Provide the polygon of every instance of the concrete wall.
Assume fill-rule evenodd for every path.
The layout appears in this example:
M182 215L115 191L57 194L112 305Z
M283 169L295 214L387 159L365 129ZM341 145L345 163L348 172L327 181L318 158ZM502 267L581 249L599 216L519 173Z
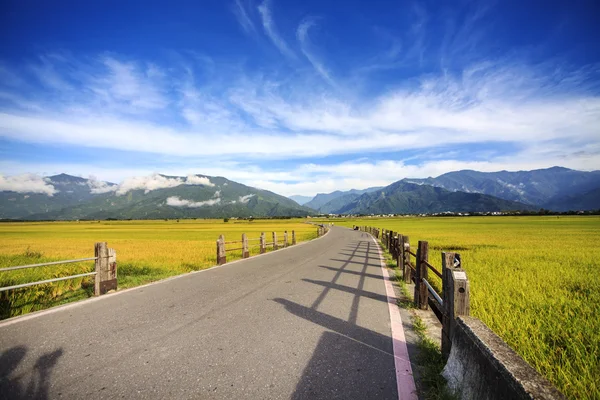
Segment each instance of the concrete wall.
M565 397L544 378L511 349L502 339L495 334L484 324L476 318L463 316L457 319L453 335L450 355L442 375L447 379L449 388L459 394L461 399L564 399Z

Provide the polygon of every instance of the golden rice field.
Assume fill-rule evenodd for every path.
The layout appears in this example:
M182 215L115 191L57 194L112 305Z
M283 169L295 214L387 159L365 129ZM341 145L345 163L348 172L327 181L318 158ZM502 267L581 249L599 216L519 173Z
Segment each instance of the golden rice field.
M460 253L471 285L471 313L480 319L499 335L529 363L551 381L571 399L600 399L600 216L536 216L529 217L403 218L331 220L337 225L358 225L389 229L409 236L412 248L420 240L428 240L430 249L429 258L433 265L441 267L441 250L452 250Z
M290 243L292 229L296 232L297 243L317 237L317 228L300 220L265 220L243 221L231 220L226 223L221 220L119 221L46 222L36 223L0 223L0 268L21 265L90 257L94 257L94 243L104 241L117 252L119 288L132 287L171 276L207 268L216 264L216 240L220 234L224 234L226 241L241 240L242 233L246 233L249 239L258 238L261 232L267 233L267 241L271 241L271 232L276 231L281 244L284 230L288 230ZM93 295L93 276L8 291L0 292L0 319L22 314ZM5 272L0 272L0 287L94 271L93 262L58 265ZM258 241L249 241L251 255L259 254ZM241 257L241 251L227 253L228 261ZM231 244L230 248L242 246Z

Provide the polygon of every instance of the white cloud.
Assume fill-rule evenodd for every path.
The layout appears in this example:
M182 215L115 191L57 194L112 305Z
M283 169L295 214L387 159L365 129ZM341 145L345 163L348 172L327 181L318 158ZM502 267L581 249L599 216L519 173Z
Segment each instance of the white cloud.
M241 1L242 0L235 0L232 6L232 10L238 21L240 25L246 33L254 33L255 29L254 25Z
M209 178L201 176L195 175L188 175L185 180L185 184L190 185L201 185L208 186L212 187L215 186L209 179Z
M143 190L147 193L154 190L179 186L185 183L182 178L169 178L156 173L149 176L135 177L127 178L121 183L116 191L116 195L123 195L132 190Z
M190 200L182 199L176 196L171 197L167 198L167 205L177 207L197 208L205 206L211 206L219 204L222 200L219 198L210 199L205 201L195 202Z
M265 34L270 38L273 43L279 50L282 54L286 56L291 58L295 58L295 54L293 52L288 46L285 41L281 38L278 32L272 17L270 6L270 0L264 0L258 7L259 14L260 14Z
M98 179L91 175L88 179L87 184L90 188L90 192L94 194L101 194L115 191L119 188L118 185L110 184L108 182L96 180Z
M199 156L225 160L290 159L413 149L424 149L461 143L502 142L527 146L534 144L543 147L554 141L562 141L564 150L572 151L583 150L600 137L600 98L589 87L594 71L586 69L550 74L545 67L505 63L478 63L465 68L458 74L424 76L365 98L351 92L341 95L324 89L308 80L288 81L284 78L248 77L242 73L208 88L197 87L191 73L178 74L179 70L161 69L151 64L120 61L114 57L104 59L112 68L102 74L89 65L82 69L97 71L92 74L73 74L82 86L91 89L82 93L54 88L51 102L43 96L26 96L6 89L0 96L10 104L0 112L0 137L28 143L79 146L175 156ZM162 89L164 81L179 89L168 98ZM170 110L170 114L164 120L153 116ZM308 31L309 21L303 27L298 34ZM183 116L190 125L177 123ZM137 114L140 110L154 113Z
M308 35L309 29L315 25L314 19L310 18L304 20L299 26L297 30L297 38L301 46L302 52L312 65L319 75L321 75L326 81L335 86L335 83L331 77L329 73L323 64L310 50L310 39Z
M221 190L217 190L214 194L213 197L216 198L220 197L221 193Z
M151 64L145 67L145 68L132 62L124 62L112 57L103 57L102 61L108 73L97 79L95 83L90 87L98 96L103 98L109 102L116 102L130 106L134 109L148 110L161 109L165 107L169 101L162 92L160 85L161 75L156 66Z
M58 192L48 181L38 175L32 174L26 174L11 176L5 176L0 173L0 191L11 191L19 193L37 193L44 194L51 196Z
M248 203L250 199L254 196L256 195L254 194L248 194L250 195L240 196L239 198L239 202L244 204Z

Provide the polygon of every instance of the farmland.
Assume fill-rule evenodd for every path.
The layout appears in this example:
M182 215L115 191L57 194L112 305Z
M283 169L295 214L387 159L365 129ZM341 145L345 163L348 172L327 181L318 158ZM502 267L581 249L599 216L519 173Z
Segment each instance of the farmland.
M410 236L411 246L415 247L418 240L428 240L430 250L430 260L434 265L441 266L440 250L460 252L471 286L471 314L479 318L498 334L528 362L549 379L570 398L600 398L600 352L600 245L600 217L549 217L479 217L457 218L373 218L334 220L335 224L347 226L358 225L389 229Z
M263 231L269 236L271 231L276 231L281 241L284 230L295 230L298 242L316 238L316 227L297 220L264 220L244 221L232 220L226 223L222 220L96 221L25 223L0 223L0 268L11 266L90 257L94 256L94 242L105 241L117 251L119 288L128 288L176 275L207 268L216 264L216 240L220 234L224 234L227 241L240 240L243 232L250 238L258 238ZM88 297L93 294L93 277L86 277L0 293L0 318L19 315L51 306ZM6 272L0 272L0 287L93 271L93 261L73 264L58 265ZM250 255L258 254L258 241L250 241ZM241 257L241 252L227 252L228 261Z

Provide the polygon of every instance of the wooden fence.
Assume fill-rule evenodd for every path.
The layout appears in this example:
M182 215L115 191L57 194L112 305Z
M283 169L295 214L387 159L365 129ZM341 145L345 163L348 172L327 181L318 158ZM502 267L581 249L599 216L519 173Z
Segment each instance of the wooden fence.
M393 231L360 225L359 230L369 233L381 241L384 249L388 251L397 263L398 268L402 271L402 278L407 283L414 282L414 301L415 307L425 310L430 307L442 325L442 353L447 357L450 351L451 340L458 316L468 316L470 312L470 302L469 283L466 273L462 267L460 254L451 252L441 252L441 269L431 264L429 258L429 247L427 241L419 241L415 252L411 247L409 237ZM438 293L430 283L429 271L442 280L442 293Z
M70 260L57 261L53 262L0 268L0 272L4 272L23 269L39 267L62 264L75 263L87 261L95 261L95 270L91 272L39 281L26 283L3 287L0 287L0 292L28 287L43 284L89 276L95 276L94 294L99 295L104 294L110 290L117 290L117 274L116 251L107 247L107 242L97 242L94 248L95 253L94 257Z
M259 238L249 239L245 233L243 233L240 241L225 241L225 235L220 235L216 243L217 264L220 265L227 263L227 258L226 253L233 251L242 251L242 258L250 258L250 248L253 247L259 246L260 249L259 254L265 254L269 246L274 250L287 247L296 244L296 235L294 229L291 232L291 244L289 241L288 231L284 231L282 239L278 240L277 232L271 232L271 241L267 242L265 232L262 232ZM319 237L325 234L328 230L326 226L319 225L317 228L317 236ZM259 244L251 245L248 244L253 241L259 241ZM237 245L242 247L230 248L226 245Z

